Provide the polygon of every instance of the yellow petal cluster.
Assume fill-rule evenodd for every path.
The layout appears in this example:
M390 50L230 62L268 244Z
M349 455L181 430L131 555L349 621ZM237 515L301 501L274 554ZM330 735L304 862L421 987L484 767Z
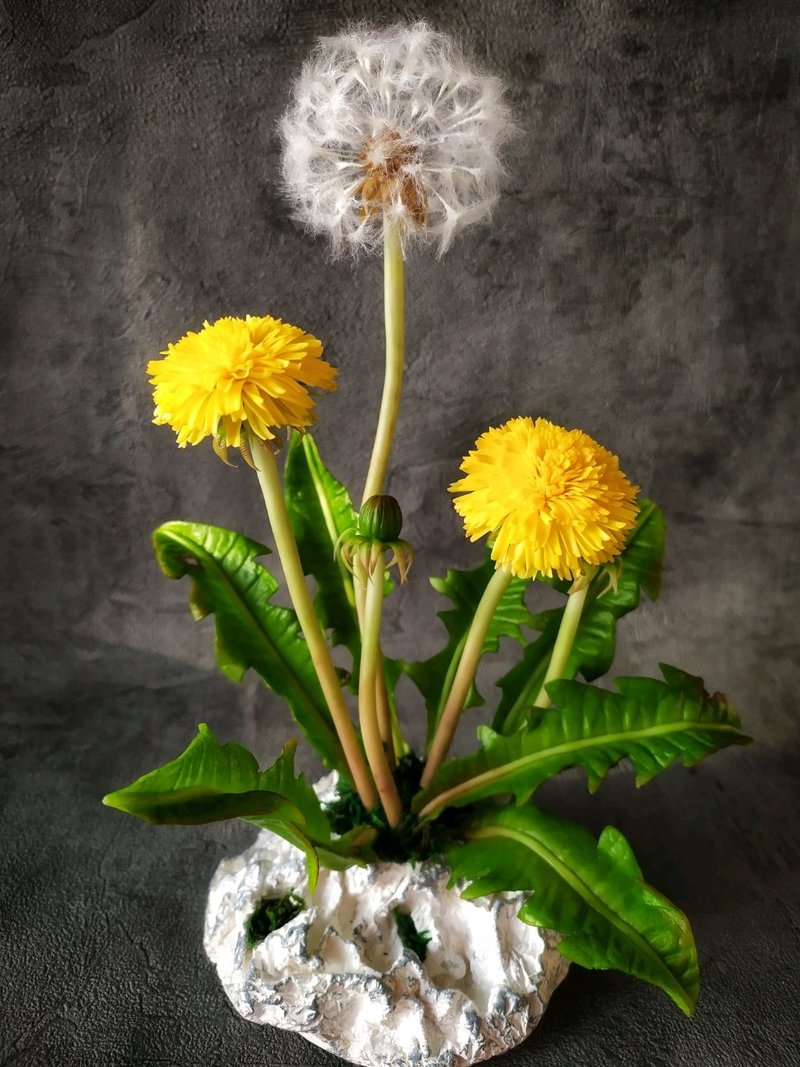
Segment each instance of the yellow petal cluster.
M277 318L249 316L243 318L225 317L204 325L200 332L190 332L160 354L165 358L148 362L147 370L154 390L154 423L169 425L176 433L179 446L195 445L210 436L224 458L227 447L243 447L243 426L264 442L275 437L274 429L284 427L307 428L315 419L315 401L307 390L312 387L334 390L336 370L321 358L323 346L317 338Z
M623 549L627 533L634 525L639 511L634 499L638 491L620 470L618 458L579 429L567 430L544 419L518 417L483 434L460 466L465 476L448 488L459 495L454 501L455 510L463 517L466 534L473 541L487 534L494 540L491 552L494 562L521 578L556 575L562 579L578 579L585 567L607 563Z

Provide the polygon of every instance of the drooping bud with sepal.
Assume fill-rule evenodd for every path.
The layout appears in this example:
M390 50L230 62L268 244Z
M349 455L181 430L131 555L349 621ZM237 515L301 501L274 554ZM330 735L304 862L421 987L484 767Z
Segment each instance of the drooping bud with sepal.
M375 495L366 500L362 506L358 519L357 531L360 536L388 544L398 540L402 529L403 519L402 513L399 503L394 497L386 495Z
M397 564L401 582L405 582L414 554L410 545L399 537L403 521L400 505L395 498L387 495L374 495L366 500L362 506L357 522L357 526L344 532L337 541L336 552L350 571L357 565L370 579L377 568L379 560L383 560L386 570Z

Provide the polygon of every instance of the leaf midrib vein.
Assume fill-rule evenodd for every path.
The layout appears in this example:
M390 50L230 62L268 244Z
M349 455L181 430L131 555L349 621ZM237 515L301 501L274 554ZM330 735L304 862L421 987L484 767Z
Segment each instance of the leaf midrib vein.
M538 855L569 884L588 905L601 915L625 936L639 945L646 955L656 962L657 967L668 975L670 985L680 991L681 998L687 1004L686 992L678 978L647 941L640 932L613 912L592 890L590 886L543 843L531 834L526 834L503 827L494 826L469 831L468 836L473 839L495 836L506 837L517 842Z
M634 741L648 737L665 736L671 733L683 733L697 728L738 735L742 732L732 725L694 720L677 720L657 727L644 728L630 732L619 732L566 742L527 755L477 775L443 792L431 800L420 812L420 816L447 805L455 797L459 797L473 790L514 775L524 768L534 766L560 754L601 747L606 744L613 744L622 741Z

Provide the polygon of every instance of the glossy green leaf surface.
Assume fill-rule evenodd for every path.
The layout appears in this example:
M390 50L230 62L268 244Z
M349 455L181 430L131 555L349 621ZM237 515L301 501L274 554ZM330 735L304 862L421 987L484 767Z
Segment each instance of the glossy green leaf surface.
M432 736L444 709L448 691L458 665L472 620L487 584L495 573L495 565L488 556L479 567L469 571L450 569L444 578L431 578L431 584L436 590L449 598L454 606L439 613L448 635L447 643L443 649L427 660L403 664L403 669L413 680L424 697L428 714L428 741ZM522 643L524 639L521 627L532 624L532 617L524 602L524 596L528 583L514 577L501 600L485 639L483 654L498 651L500 637L510 637ZM464 707L479 706L483 701L473 685Z
M663 512L651 501L641 500L639 517L621 556L622 569L615 589L609 589L607 575L601 571L592 582L567 666L566 677L573 678L580 673L588 682L598 678L611 668L616 648L616 628L618 620L639 606L642 591L652 600L659 596L663 559L665 530ZM492 723L494 730L506 733L517 728L532 705L542 685L563 613L560 607L534 615L531 625L541 633L539 637L526 647L520 662L497 682L503 693ZM570 583L556 580L551 584L566 595Z
M333 477L323 463L311 434L291 431L284 472L284 493L304 572L314 577L317 584L315 606L322 625L331 631L333 642L347 647L353 656L354 664L353 673L357 675L360 647L359 630L352 576L341 561L335 558L334 550L340 535L356 526L357 515L346 487Z
M315 822L314 804L309 805L308 791L319 806L313 793L301 778L294 779L292 768L294 745L287 746L273 767L262 773L251 753L243 746L233 743L222 746L206 724L200 724L197 735L183 753L173 761L143 776L129 786L103 797L105 804L151 823L162 824L197 824L236 818L248 819L283 836L306 852L312 881L316 879L319 861L305 832L306 814L300 804L306 807ZM287 792L278 792L275 786L282 786Z
M274 764L261 772L254 756L243 746L232 742L222 746L206 724L200 724L196 737L179 757L102 799L106 805L154 824L199 824L241 817L281 836L306 853L310 882L315 885L321 856L326 865L341 867L372 859L369 843L375 835L369 828L361 827L341 838L333 838L327 816L316 794L301 774L295 775L293 762L297 741L289 741Z
M287 701L295 721L328 766L342 769L344 765L341 748L294 611L269 603L279 586L272 574L255 558L268 552L265 546L231 530L197 523L171 522L159 527L152 536L158 562L167 577L178 579L188 574L191 580L190 609L197 620L214 613L216 629L216 659L223 673L239 682L248 668L254 668L268 686Z
M501 891L523 890L531 893L518 915L523 921L558 931L563 937L557 949L569 959L587 968L616 969L661 987L686 1014L693 1013L699 989L699 969L693 936L685 915L644 881L630 846L620 832L608 826L597 841L586 829L527 805L494 810L477 819L465 830L468 840L446 853L454 879L465 879L471 883L462 895L469 899Z
M485 726L477 730L481 748L474 755L444 763L431 787L414 800L418 811L433 803L427 814L436 814L446 806L461 806L498 793L513 793L518 803L527 799L545 781L568 767L579 766L586 770L590 791L595 792L612 766L626 758L631 761L639 787L676 761L692 767L710 754L728 745L748 742L735 712L723 694L708 695L700 678L662 664L663 681L647 678L622 678L615 680L616 693L573 681L555 681L547 689L556 707L534 712L528 725L512 735L502 735Z

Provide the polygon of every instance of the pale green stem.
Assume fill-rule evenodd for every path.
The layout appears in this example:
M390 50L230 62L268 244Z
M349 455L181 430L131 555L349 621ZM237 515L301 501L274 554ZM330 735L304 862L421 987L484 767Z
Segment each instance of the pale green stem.
M404 262L400 229L386 224L384 238L384 309L386 354L384 386L376 435L364 490L363 500L382 494L399 412L404 370L404 344L405 322L404 299Z
M548 708L551 703L546 687L549 682L564 676L588 592L590 583L588 577L582 588L569 594L564 610L551 657L542 686L533 704L536 708Z
M376 676L376 696L380 733L385 745L390 766L395 767L397 752L401 755L409 750L401 734L399 724L389 701L387 680L382 661L382 655L379 655L379 664ZM354 571L354 583L359 629L363 634L366 594L365 581L360 574L360 568L356 567Z
M457 644L447 669L436 709L434 727L440 720L449 694L452 687L455 674L461 659L468 634L465 632Z
M404 292L404 262L400 229L386 223L384 238L384 309L385 331L385 377L378 424L365 486L362 502L383 492L399 412L404 372L404 345L405 323ZM395 744L406 747L399 730L399 725L390 712L384 679L379 678L377 696L381 729L390 750L390 761L394 760ZM364 579L356 567L354 583L359 611L359 621L363 630Z
M383 600L384 555L381 551L371 577L363 576L366 589L359 682L359 719L367 757L389 825L393 827L398 824L402 815L402 803L390 768L379 725L377 695L378 674L381 667L380 628ZM357 560L356 569L363 567L362 561Z
M390 707L392 738L392 742L395 759L401 758L410 753L411 749L404 737L400 725L395 705L390 698ZM387 682L387 697L388 695L388 680Z
M382 661L382 657L379 652L379 660L376 672L376 695L377 715L380 734L387 755L387 759L390 767L394 768L396 764L393 735L393 722L386 679Z
M354 589L356 598L356 606L359 628L363 633L366 595L366 586L360 575L357 565L353 570Z
M487 585L472 621L446 704L431 744L421 783L423 789L430 785L449 749L480 660L486 636L497 608L511 581L512 574L499 568Z
M312 600L305 578L283 493L280 477L273 453L259 440L251 435L249 442L277 549L291 599L339 739L354 784L361 800L367 810L371 809L377 801L377 794L361 749Z

